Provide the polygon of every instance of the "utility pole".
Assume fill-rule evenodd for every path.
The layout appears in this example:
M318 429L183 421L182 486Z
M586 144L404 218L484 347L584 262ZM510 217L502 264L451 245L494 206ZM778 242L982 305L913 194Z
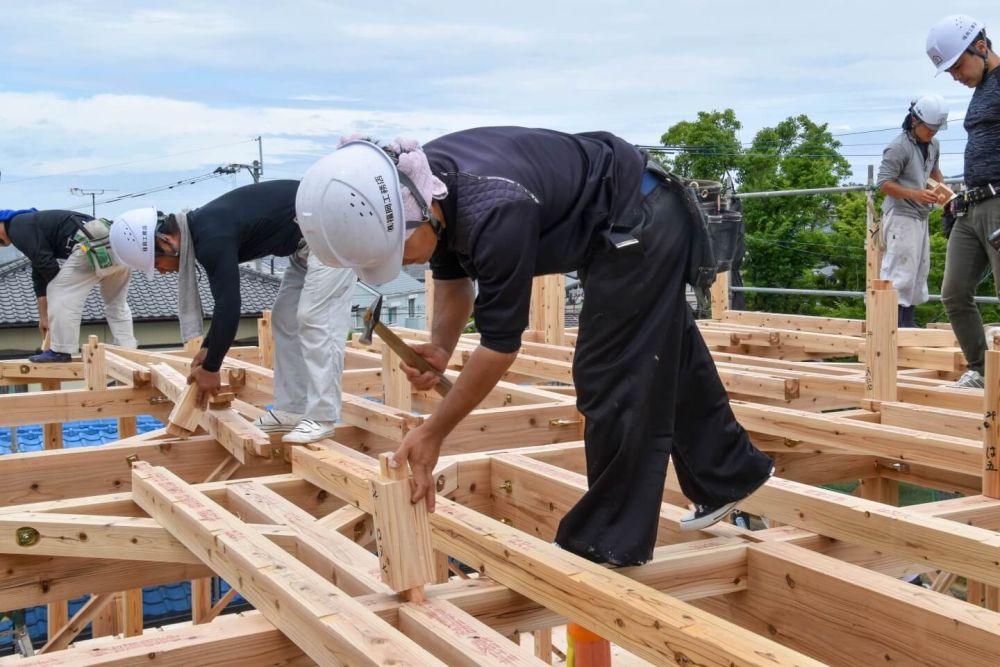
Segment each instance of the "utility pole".
M83 196L90 196L92 200L92 216L96 218L96 195L103 194L106 192L116 191L115 190L99 189L88 189L75 187L71 187L70 190L71 194Z

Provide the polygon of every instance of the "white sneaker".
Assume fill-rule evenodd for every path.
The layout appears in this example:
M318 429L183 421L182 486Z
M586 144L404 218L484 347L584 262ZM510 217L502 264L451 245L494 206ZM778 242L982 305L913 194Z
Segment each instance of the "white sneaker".
M253 425L265 433L287 433L293 430L296 424L301 420L302 416L298 414L275 409L268 411L263 415L254 420Z
M328 437L334 433L336 422L332 421L315 421L308 419L301 419L294 429L282 438L282 441L286 443L303 444L308 444Z
M978 372L974 370L968 370L954 383L953 387L966 388L984 388L985 384L983 376Z

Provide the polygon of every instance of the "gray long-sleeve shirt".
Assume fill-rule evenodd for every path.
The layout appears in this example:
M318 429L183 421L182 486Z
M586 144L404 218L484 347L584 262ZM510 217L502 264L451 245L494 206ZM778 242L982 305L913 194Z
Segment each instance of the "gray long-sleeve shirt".
M938 165L940 150L938 141L934 139L929 142L926 160L916 141L909 131L904 131L893 139L884 150L878 174L877 183L878 188L888 181L894 182L903 187L920 190L926 189L927 179ZM921 218L928 217L932 205L919 203L909 199L900 199L887 195L882 205L883 213L887 214L894 209L901 213Z

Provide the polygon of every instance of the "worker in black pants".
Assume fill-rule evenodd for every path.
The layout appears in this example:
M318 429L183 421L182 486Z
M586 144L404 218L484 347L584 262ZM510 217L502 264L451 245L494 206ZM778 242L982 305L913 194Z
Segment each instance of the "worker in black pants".
M353 268L384 268L389 280L403 263L431 262L435 280L434 322L430 343L417 349L433 366L443 370L473 309L480 342L454 386L423 425L409 432L394 457L396 465L410 464L415 480L414 503L424 497L433 508L433 472L445 436L489 393L516 357L527 322L533 276L579 270L585 294L573 371L580 409L584 416L589 489L564 518L555 538L560 546L591 560L616 565L642 564L652 556L668 458L673 455L683 490L697 507L681 521L684 529L699 529L720 520L769 478L773 462L754 447L733 414L723 387L684 297L685 282L700 282L716 268L703 262L706 236L698 209L679 182L657 172L638 149L613 135L600 132L574 135L548 130L502 127L473 129L440 137L421 149L409 141L409 151L385 150L368 141L351 141L309 169L300 186L296 212L305 237L322 261ZM410 379L420 390L432 386L437 376L407 368Z

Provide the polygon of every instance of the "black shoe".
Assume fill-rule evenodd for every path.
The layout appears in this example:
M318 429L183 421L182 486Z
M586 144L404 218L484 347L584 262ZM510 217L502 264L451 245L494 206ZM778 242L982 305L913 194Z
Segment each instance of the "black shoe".
M39 354L33 355L28 358L29 361L33 363L67 363L71 362L72 358L71 354L56 352L50 349Z
M680 519L678 528L682 531L691 531L700 530L709 527L722 520L735 510L740 503L755 492L767 482L774 473L773 464L768 474L761 482L742 498L720 505L709 505L695 504L693 510Z

